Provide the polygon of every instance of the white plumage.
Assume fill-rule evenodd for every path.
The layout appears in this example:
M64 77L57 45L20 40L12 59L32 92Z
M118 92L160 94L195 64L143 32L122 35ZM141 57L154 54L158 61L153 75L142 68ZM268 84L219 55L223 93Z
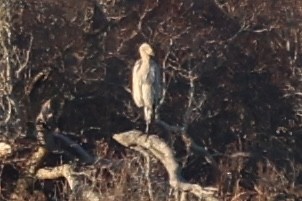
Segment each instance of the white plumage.
M151 123L153 112L158 103L158 102L161 97L160 69L154 60L150 59L154 54L152 49L150 45L144 42L139 48L139 52L142 59L137 60L134 66L132 74L132 94L135 104L139 107L144 107L144 116L146 123L146 132L149 133L149 124Z

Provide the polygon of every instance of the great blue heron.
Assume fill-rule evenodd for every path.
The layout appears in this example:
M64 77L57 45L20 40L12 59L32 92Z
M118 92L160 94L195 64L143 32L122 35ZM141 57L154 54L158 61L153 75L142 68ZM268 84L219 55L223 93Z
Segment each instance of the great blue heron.
M158 104L159 100L161 96L160 69L157 63L150 57L155 55L154 54L153 50L149 44L143 43L139 48L139 52L141 59L137 60L134 66L132 74L132 94L135 104L139 107L144 107L144 116L146 123L146 133L150 132L149 131L149 126L153 117L155 108Z

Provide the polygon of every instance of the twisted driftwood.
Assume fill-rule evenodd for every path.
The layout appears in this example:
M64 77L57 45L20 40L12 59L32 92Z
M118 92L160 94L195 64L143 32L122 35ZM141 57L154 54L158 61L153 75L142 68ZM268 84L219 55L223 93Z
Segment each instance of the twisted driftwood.
M16 185L15 192L11 196L11 200L18 200L28 188L33 181L34 177L38 179L56 179L62 177L66 179L72 191L72 194L70 200L74 198L77 200L96 201L100 201L100 196L93 189L88 186L83 184L80 178L74 173L72 168L70 165L66 164L50 168L48 167L41 168L41 165L44 159L50 152L60 149L54 141L59 140L63 143L72 148L75 153L81 160L87 164L91 164L95 161L94 157L90 156L81 146L71 140L67 137L61 134L59 130L55 128L54 111L52 104L52 100L50 99L43 104L40 112L37 116L36 121L36 127L38 143L38 146L36 150L31 156L26 163L27 170L24 177L19 178ZM6 144L0 143L0 158L9 155L11 152L10 147Z
M142 148L148 151L154 156L163 164L169 175L169 183L171 187L175 190L186 193L192 193L197 197L208 201L212 201L217 200L214 196L214 194L217 189L213 188L204 188L197 184L192 184L187 182L181 177L180 173L181 169L176 161L174 156L173 151L165 142L158 137L153 135L150 136L142 133L141 131L135 130L125 132L116 134L113 137L116 141L126 147L131 148L138 151Z

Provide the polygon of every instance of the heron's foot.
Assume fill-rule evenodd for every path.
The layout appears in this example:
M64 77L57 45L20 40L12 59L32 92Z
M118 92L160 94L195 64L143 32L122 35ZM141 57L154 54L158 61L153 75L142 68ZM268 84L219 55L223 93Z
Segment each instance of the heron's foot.
M140 137L144 136L145 140L145 143L147 141L149 137L149 133L146 132L146 129L145 132L141 132L139 135L139 137Z
M146 124L145 134L147 135L145 139L145 141L147 141L149 137L149 125L151 124L147 123Z

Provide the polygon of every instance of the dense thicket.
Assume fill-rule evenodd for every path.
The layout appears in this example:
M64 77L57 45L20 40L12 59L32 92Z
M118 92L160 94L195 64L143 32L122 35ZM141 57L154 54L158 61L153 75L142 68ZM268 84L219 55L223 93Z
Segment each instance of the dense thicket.
M160 115L162 120L172 125L188 125L188 134L198 145L206 147L217 163L217 167L208 164L202 155L194 152L184 153L184 143L178 135L169 134L175 139L173 144L179 157L186 156L183 174L185 178L199 183L219 186L221 199L254 200L274 200L299 199L302 193L299 187L302 183L301 164L301 103L302 31L301 33L302 2L297 0L218 0L163 0L159 1L125 0L106 1L74 0L63 1L57 0L15 0L8 3L2 0L1 27L1 67L0 71L1 119L0 126L2 135L15 141L16 150L23 153L28 153L31 148L26 148L36 144L35 140L22 141L24 135L35 136L34 123L43 103L50 98L57 102L55 126L63 132L77 134L75 138L82 142L90 152L96 152L98 142L109 145L111 152L123 153L123 148L115 145L110 139L113 133L135 128L144 129L144 124L140 110L135 107L129 93L131 68L138 57L137 48L143 42L149 42L153 47L156 54L155 58L163 67L166 94L164 101L160 108ZM6 187L12 181L4 176L12 171L21 175L22 168L10 161L2 175L1 186ZM158 135L163 135L155 129ZM8 192L1 192L7 196Z

